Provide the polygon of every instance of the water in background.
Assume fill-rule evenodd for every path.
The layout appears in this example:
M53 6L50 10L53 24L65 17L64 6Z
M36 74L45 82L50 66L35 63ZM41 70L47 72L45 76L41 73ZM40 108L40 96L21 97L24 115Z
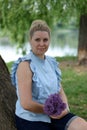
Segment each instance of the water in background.
M50 47L46 54L50 56L56 57L57 56L61 56L59 57L63 56L67 56L65 55L70 56L76 56L77 54L77 49L75 48L70 48L67 44L66 46L62 48L60 47L53 47L55 48L51 47ZM5 62L9 62L12 61L17 60L18 56L19 57L23 55L21 53L17 53L16 50L16 48L15 47L7 46L1 46L0 44L0 54L5 61Z
M56 57L57 56L61 56L59 57L66 56L76 56L77 54L78 38L78 30L63 30L63 32L61 33L56 30L55 31L54 35L53 33L52 36L51 42L52 42L49 48L49 49L46 54L50 56ZM0 54L5 61L6 62L8 62L13 61L18 59L18 57L22 56L21 51L19 48L19 54L18 52L17 54L16 47L14 47L10 45L9 46L8 40L4 39L5 40L0 39ZM29 52L30 48L29 43L27 43L26 46L27 50L27 54Z

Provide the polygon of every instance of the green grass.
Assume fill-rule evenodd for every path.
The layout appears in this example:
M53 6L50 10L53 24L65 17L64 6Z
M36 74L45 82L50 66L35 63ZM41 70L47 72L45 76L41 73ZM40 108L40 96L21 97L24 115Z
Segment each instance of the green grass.
M63 67L65 66L62 67L60 66L62 73L62 85L67 96L71 112L72 112L82 117L87 120L87 71L81 71L80 69L80 73L74 69L74 67L67 65L68 66ZM73 61L74 64L77 60L77 57L72 57L66 56L68 57L56 57L56 58L60 63L64 61L67 61L67 64L69 61ZM86 67L85 65L84 67Z
M68 100L70 107L71 112L72 112L82 117L87 120L87 74L86 70L85 72L78 73L75 69L74 70L72 66L69 66L65 67L61 67L62 75L62 85L68 98ZM58 57L58 58L56 57L59 62L66 61L75 61L78 59L75 57L61 57L63 58ZM9 69L9 72L12 65L13 62L8 63L7 65Z
M77 57L75 56L66 56L62 57L55 57L57 61L58 60L59 62L64 61L76 61L77 59Z
M9 62L8 61L7 65L9 72L11 72L11 68L12 68L13 61Z
M77 72L71 68L66 68L68 69L62 69L62 85L68 98L68 100L70 107L71 111L84 118L87 119L87 72L85 73L77 74Z

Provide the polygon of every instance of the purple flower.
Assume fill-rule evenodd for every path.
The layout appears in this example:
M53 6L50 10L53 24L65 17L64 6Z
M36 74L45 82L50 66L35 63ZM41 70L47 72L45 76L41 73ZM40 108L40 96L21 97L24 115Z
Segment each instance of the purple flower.
M54 116L60 115L65 108L66 108L66 104L64 103L63 102L60 96L60 94L54 93L56 94L51 94L46 100L44 106L44 112L48 115L56 115Z

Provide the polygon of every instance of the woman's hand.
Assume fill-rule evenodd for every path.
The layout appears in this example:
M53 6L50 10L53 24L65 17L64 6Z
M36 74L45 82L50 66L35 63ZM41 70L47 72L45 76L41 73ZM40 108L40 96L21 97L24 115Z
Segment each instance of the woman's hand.
M54 116L56 115L54 115L49 116L53 119L59 119L63 117L68 114L70 110L69 111L69 107L66 95L62 87L62 84L61 86L60 95L64 103L66 103L66 107L67 106L65 110L63 111L62 112L60 115Z
M53 115L49 116L53 119L59 119L63 117L69 113L69 110L67 108L63 111L62 112L61 114L56 116Z

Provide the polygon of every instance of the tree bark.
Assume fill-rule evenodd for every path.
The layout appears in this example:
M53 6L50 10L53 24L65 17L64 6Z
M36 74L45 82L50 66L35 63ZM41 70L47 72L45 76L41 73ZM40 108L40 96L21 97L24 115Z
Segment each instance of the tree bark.
M80 25L79 38L78 51L78 60L80 65L83 64L87 64L87 14L83 15L81 15L80 20Z
M0 55L0 130L17 130L15 126L14 114L15 112L14 113L15 109L15 105L16 99L17 99L15 89L13 85L12 87L10 76L10 74L6 65L4 61Z

